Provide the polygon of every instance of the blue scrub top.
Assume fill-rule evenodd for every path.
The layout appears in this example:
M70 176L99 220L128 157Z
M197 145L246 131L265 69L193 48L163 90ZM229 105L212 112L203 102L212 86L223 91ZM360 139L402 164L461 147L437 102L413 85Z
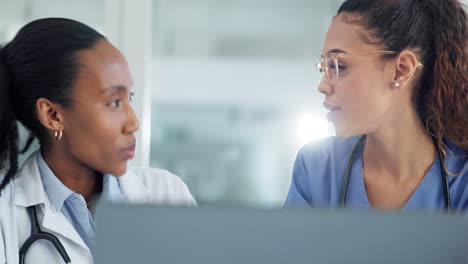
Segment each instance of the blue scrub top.
M332 137L305 145L298 152L294 166L291 184L285 203L286 207L292 206L309 205L315 207L328 207L335 208L339 206L340 193L345 169L350 155L360 136L343 139ZM446 160L446 164L450 173L461 174L457 176L448 175L452 212L462 211L468 209L468 150L459 148L449 142L444 141L448 148ZM438 157L433 163L425 176L407 202L403 209L431 211L442 210L444 206L443 185L441 174L441 165ZM345 208L371 208L365 190L363 178L363 147L361 147L355 157L349 177Z

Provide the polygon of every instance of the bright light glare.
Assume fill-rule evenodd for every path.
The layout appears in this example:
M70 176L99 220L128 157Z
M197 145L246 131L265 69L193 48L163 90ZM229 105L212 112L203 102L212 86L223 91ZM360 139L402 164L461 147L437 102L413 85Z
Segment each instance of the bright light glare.
M326 137L332 135L329 132L329 125L327 120L316 116L312 114L304 114L299 121L298 126L298 134L301 144L305 144L314 140Z

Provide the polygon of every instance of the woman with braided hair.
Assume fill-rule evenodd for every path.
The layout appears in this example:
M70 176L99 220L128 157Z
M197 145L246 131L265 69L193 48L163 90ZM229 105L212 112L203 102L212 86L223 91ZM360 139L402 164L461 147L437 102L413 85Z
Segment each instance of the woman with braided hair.
M131 74L124 56L106 38L90 27L73 20L58 18L48 18L34 21L24 26L13 39L1 50L0 103L0 165L2 169L0 181L0 263L68 263L92 263L95 251L95 233L94 210L99 200L168 203L195 205L195 201L184 183L176 176L166 171L147 168L128 168L127 163L134 156L136 144L134 134L140 127L131 104L133 91ZM40 150L33 153L19 170L17 164L19 150L17 121L21 122L40 143ZM26 148L31 144L29 139Z

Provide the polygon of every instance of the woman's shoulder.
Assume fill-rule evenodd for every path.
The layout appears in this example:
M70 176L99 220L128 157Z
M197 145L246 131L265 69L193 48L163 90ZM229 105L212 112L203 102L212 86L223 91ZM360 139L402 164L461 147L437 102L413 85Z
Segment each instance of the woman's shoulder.
M291 185L285 205L296 205L304 203L316 205L328 205L334 201L334 197L338 197L338 192L341 185L342 175L347 161L360 136L346 138L330 137L309 143L301 148L298 153L294 164Z
M127 174L131 174L135 175L139 177L146 183L154 183L171 185L183 183L180 177L166 170L157 168L145 167L137 167L129 166Z
M142 167L129 167L127 172L120 181L123 185L130 185L130 187L143 187L138 191L147 191L152 201L156 201L174 203L178 203L192 205L197 205L187 186L180 177L166 170L156 168Z
M12 215L14 208L15 208L14 203L14 181L11 180L0 192L0 226L12 221L7 221L7 219L6 218ZM6 170L0 170L0 179L4 177L6 173Z
M330 182L334 182L339 180L352 151L361 137L357 136L346 138L330 137L310 143L302 147L298 152L294 166L293 174L298 178L303 178L307 181Z
M304 158L309 161L315 160L322 161L330 159L339 159L348 158L349 154L353 149L361 136L357 136L346 138L341 138L335 136L329 137L309 143L305 145L300 149L298 153L298 157Z
M10 180L6 185L0 192L0 203L8 203L13 199L14 187L14 181L12 180ZM0 182L2 182L7 172L7 169L0 169Z

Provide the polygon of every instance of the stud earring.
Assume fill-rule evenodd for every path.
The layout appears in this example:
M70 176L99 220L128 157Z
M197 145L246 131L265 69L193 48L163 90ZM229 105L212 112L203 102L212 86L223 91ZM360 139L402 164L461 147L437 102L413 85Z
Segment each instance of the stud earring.
M395 87L399 87L400 85L400 83L399 82L395 82L394 85Z

